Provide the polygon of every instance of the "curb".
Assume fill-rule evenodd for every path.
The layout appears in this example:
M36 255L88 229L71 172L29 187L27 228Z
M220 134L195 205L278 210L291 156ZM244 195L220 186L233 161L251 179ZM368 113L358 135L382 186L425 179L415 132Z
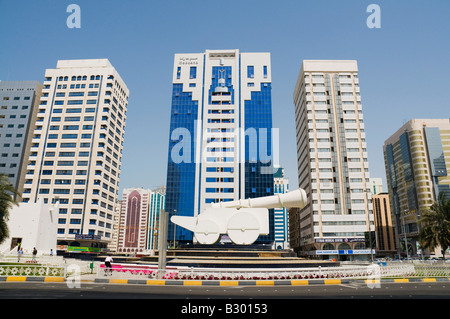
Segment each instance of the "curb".
M97 278L92 282L99 283L122 284L158 285L167 286L287 286L320 285L335 285L346 284L355 282L359 282L367 284L388 283L401 283L424 282L449 282L450 278L402 278L392 279L370 280L346 279L331 279L309 280L222 280L159 280L153 279L147 280L125 279L107 279Z
M436 277L432 277L434 278L401 278L391 279L371 280L364 280L364 283L407 283L428 282L449 282L450 278Z
M155 285L172 286L295 286L300 285L323 284L334 284L349 283L353 280L338 280L334 279L314 280L159 280L151 279L147 280L107 279L96 278L93 282L100 283L127 284Z
M366 284L391 283L411 283L426 282L430 283L435 282L450 282L450 278L437 277L431 278L406 278L384 279L365 280L359 279L321 279L309 280L305 279L291 280L165 280L151 279L147 280L139 279L106 279L98 278L85 280L81 279L81 282L89 283L118 284L132 284L155 286L220 286L224 287L229 286L295 286L318 285L337 285L358 282ZM16 276L0 276L0 282L66 282L66 278L62 277L38 277Z
M65 278L63 277L38 277L18 276L0 276L0 282L4 281L7 282L65 282Z

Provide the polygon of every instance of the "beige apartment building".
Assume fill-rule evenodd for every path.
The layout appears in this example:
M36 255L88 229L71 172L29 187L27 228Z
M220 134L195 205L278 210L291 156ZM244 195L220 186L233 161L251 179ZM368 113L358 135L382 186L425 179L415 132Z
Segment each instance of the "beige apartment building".
M125 125L129 90L116 70L107 59L91 59L87 60L59 60L55 69L47 69L37 116L27 169L23 202L36 202L39 197L45 202L52 203L59 201L58 224L58 249L67 251L97 249L104 248L112 240L115 206L118 195Z
M400 253L406 257L422 254L418 247L417 237L421 228L418 221L422 212L430 207L442 192L450 199L450 119L412 119L406 123L385 141L383 148L385 162L387 181L393 221L397 236L397 246Z
M307 192L309 203L301 210L289 209L290 245L299 255L325 259L347 260L370 259L373 252L365 247L365 233L370 230L374 230L369 177L369 169L359 83L357 62L352 60L305 60L302 65L294 91L295 118L296 122L298 174L299 187Z

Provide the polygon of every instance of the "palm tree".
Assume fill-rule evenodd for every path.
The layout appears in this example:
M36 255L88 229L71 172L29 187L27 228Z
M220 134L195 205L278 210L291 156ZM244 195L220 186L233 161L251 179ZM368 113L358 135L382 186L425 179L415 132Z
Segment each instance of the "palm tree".
M450 245L450 199L446 199L445 193L440 193L437 201L433 203L429 210L423 212L419 222L422 225L419 233L419 242L423 248L434 248L440 245L442 254L445 260L445 252Z
M0 244L7 238L9 237L9 231L7 223L9 216L9 212L14 205L18 205L13 196L14 194L18 195L17 191L10 182L9 177L6 175L0 173Z

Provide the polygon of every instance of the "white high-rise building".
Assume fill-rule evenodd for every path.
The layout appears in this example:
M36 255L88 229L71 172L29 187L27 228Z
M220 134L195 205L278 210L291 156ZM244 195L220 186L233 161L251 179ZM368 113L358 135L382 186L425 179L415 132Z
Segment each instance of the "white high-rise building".
M274 249L289 249L289 236L288 213L288 209L284 207L282 208L274 208L274 228L275 236ZM284 168L275 165L274 170L274 194L284 194L289 192L289 180L285 176L284 172Z
M383 192L383 189L382 178L370 178L370 188L372 195L377 195Z
M73 246L103 248L111 241L115 213L114 209L118 194L125 124L129 90L115 69L107 59L91 59L87 60L59 60L56 69L47 69L30 152L23 197L23 202L36 202L39 197L49 203L59 201L58 228L58 247L63 250Z
M291 231L291 247L303 255L342 260L370 258L371 251L365 247L365 231L374 230L369 178L369 169L359 84L357 62L345 60L336 61L325 60L323 61L304 61L294 90L295 116L296 120L299 187L305 189L308 195L309 203L301 210L289 210L290 226L295 225L296 230Z
M31 142L36 121L37 112L40 101L40 97L42 89L42 85L36 81L0 81L0 167L0 173L8 175L11 183L20 195L15 198L19 201L24 188L25 176Z

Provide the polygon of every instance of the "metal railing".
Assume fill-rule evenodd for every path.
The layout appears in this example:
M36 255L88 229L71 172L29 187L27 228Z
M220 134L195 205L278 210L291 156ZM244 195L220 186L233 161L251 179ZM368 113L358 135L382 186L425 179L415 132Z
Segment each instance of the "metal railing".
M6 265L0 265L0 277L7 276L14 276L37 277L65 277L65 266L45 265L23 264L8 264Z
M406 262L414 265L414 277L443 277L450 278L450 261L416 261L411 262Z
M216 269L196 268L160 269L148 267L132 267L120 268L122 265L114 265L111 270L104 269L104 265L98 265L96 273L97 278L104 278L108 276L113 279L141 279L145 280L152 279L179 280L300 280L329 279L367 279L419 277L437 277L441 276L450 277L450 263L434 264L430 263L422 264L407 262L401 263L389 262L391 263L360 265L348 265L337 267L326 267L306 268L284 269L277 268L271 269L260 269L256 268L248 269Z
M136 279L149 280L153 279L176 280L304 280L327 279L366 279L399 278L440 277L450 278L450 262L415 261L411 262L391 262L363 265L345 265L337 267L293 268L287 269L275 268L271 269L253 268L231 268L227 269L213 268L169 267L165 269L157 269L157 265L138 265L114 264L111 271L106 271L103 263L97 264L94 269L89 270L89 264L78 266L78 270L84 273L92 272L96 278L101 278L124 279ZM0 266L0 277L11 276L41 277L45 276L66 277L72 272L67 268L77 263L49 264L8 263Z

